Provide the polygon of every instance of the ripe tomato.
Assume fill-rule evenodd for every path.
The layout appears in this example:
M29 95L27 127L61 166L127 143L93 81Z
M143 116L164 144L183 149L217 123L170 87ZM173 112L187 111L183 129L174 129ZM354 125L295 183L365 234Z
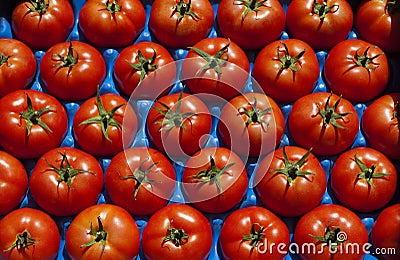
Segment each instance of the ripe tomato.
M257 168L255 178L255 190L262 203L269 209L282 216L300 216L316 207L321 201L326 189L326 174L319 161L311 152L299 147L293 146L284 146L269 154L261 161Z
M338 43L346 39L348 36L353 25L353 13L352 8L346 0L294 0L289 4L286 15L286 24L290 36L307 42L315 50L328 50Z
M21 42L15 39L10 39L2 38L0 41L0 98L5 95L15 90L19 89L23 89L27 87L33 81L36 71L36 61L34 55L32 51L28 46Z
M74 22L74 15L72 7L68 0L37 0L33 1L23 0L17 4L12 13L11 23L13 31L16 37L25 43L30 47L34 49L46 49L55 44L66 40L73 28Z
M279 144L285 129L285 120L280 108L272 98L260 93L248 93L238 96L229 101L223 108L219 117L218 131L224 144L229 147L240 156L260 157L272 151Z
M353 143L357 135L359 126L359 121L357 113L354 107L349 101L334 94L323 92L312 93L297 100L293 105L288 118L289 131L295 143L300 146L307 149L313 148L313 154L320 155L326 156L331 155L336 155L350 147Z
M113 157L106 171L106 188L107 192L114 204L118 205L124 208L134 215L150 215L159 209L165 206L172 195L174 191L176 178L175 171L172 165L164 155L153 148L143 147L136 147L127 149Z
M184 169L182 177L182 191L186 201L202 211L209 213L222 213L231 209L239 204L246 192L248 185L248 178L244 164L240 157L230 150L222 147L211 147L202 149L192 156L187 162Z
M149 28L159 42L169 48L185 48L193 45L208 35L214 22L214 12L211 3L207 0L155 0L152 4L149 23Z
M364 112L362 117L361 126L364 135L368 143L368 145L382 152L392 159L400 160L400 97L400 93L393 93L384 95L373 101Z
M333 193L338 200L345 206L350 209L362 212L371 212L379 209L386 205L392 198L396 192L397 176L397 172L395 167L391 161L383 154L376 150L365 147L358 147L342 153L336 160L331 172L331 177L330 181Z
M299 246L300 259L319 259L323 260L327 259L344 260L362 260L368 245L368 233L360 218L353 212L342 206L334 204L325 204L315 208L301 217L296 226L294 234L294 242Z
M57 44L51 47L42 58L40 65L40 75L45 87L49 93L60 99L64 100L73 101L86 99L95 94L97 89L101 84L105 78L106 74L106 64L100 52L89 44L77 41L71 41Z
M140 0L87 0L79 11L79 26L85 38L91 43L97 47L104 48L115 48L127 46L133 42L144 29L146 18L146 14L143 6Z
M57 225L51 217L45 213L37 209L29 208L21 208L11 212L2 219L0 221L0 259L7 259L17 260L22 259L42 259L50 260L56 258L60 244L60 236Z
M66 232L65 247L71 259L135 259L139 252L140 240L140 236L138 228L135 221L127 211L120 207L110 204L99 204L89 207L82 211L73 219Z
M377 45L386 52L394 53L395 52L400 52L400 22L399 1L377 0L372 1L363 1L358 7L355 14L355 28L361 38L371 43Z
M319 64L315 53L311 47L306 43L297 39L287 39L273 42L264 47L256 57L252 74L255 88L260 88L268 95L278 102L292 102L309 93L313 90L317 82L319 75Z
M217 18L218 25L223 36L229 38L235 42L241 47L246 50L251 50L260 49L280 37L285 25L285 17L283 8L278 0L271 0L267 1L263 0L241 0L237 1L225 0L221 0L218 7Z
M380 48L362 40L356 39L349 39L341 42L334 46L329 53L326 59L323 72L327 86L335 93L353 102L366 102L378 96L386 87L389 81L389 64L386 56Z
M191 93L195 94L204 93L222 98L228 100L241 93L248 79L250 66L248 58L242 49L236 44L228 39L222 38L206 38L195 44L188 53L182 64L182 68L181 75ZM213 101L216 99L212 96L199 96L206 100Z
M15 156L20 158L27 159L37 158L46 152L60 145L67 133L68 119L66 111L63 105L53 97L45 93L33 90L17 90L8 94L0 99L0 128L0 144L6 151Z
M0 150L0 199L0 216L8 213L19 205L22 201L27 191L28 187L28 176L26 171L22 163L18 159L11 155L5 152Z
M224 259L228 260L233 259L265 259L278 260L285 259L286 254L281 252L286 251L290 241L289 231L285 223L273 213L263 207L255 206L242 208L235 211L226 218L222 227L219 238L219 242Z
M79 147L93 155L98 157L113 156L123 150L124 146L129 147L132 143L137 131L138 123L136 113L127 101L122 97L116 94L110 93L102 95L98 92L96 97L91 98L85 101L79 108L74 116L73 125L73 131L75 139ZM121 127L124 120L124 128Z
M212 244L212 233L211 226L206 217L197 210L185 204L171 204L159 210L150 217L142 233L142 246L144 254L147 260L158 259L168 259L185 260L189 259L204 260L208 257Z
M175 61L174 60L168 50L163 47L163 46L153 42L140 42L125 48L121 51L114 64L114 71L113 73L115 81L121 92L128 96L131 96L133 92L137 91L135 96L136 98L138 91L141 99L146 98L153 100L160 95L165 95L171 88L173 83L175 83L176 73L176 65L169 64ZM135 90L139 87L139 91Z

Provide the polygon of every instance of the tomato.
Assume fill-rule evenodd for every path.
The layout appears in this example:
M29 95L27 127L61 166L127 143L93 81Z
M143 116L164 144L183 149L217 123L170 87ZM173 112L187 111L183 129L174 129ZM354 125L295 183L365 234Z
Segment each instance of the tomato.
M221 147L212 147L202 149L191 157L187 162L184 169L182 177L182 191L186 201L190 203L197 208L204 212L211 213L222 213L227 211L238 205L241 201L245 194L248 186L248 179L245 167L241 158L229 149Z
M307 149L313 148L313 154L320 155L326 156L331 155L336 155L350 147L353 143L358 133L359 121L357 113L354 107L349 101L334 94L323 92L318 92L304 96L296 101L293 105L288 118L289 131L291 136L296 144Z
M193 45L208 35L214 22L214 12L211 3L207 0L155 0L152 4L149 22L149 28L157 40L163 45L170 48L185 48Z
M346 39L348 36L353 25L353 13L352 8L346 0L294 0L289 3L286 15L286 24L290 36L307 42L315 50L328 50L338 43Z
M368 233L360 218L353 212L342 206L334 204L325 204L315 208L301 217L296 226L294 233L294 242L298 245L300 253L300 259L323 259L348 260L355 259L362 260L369 245L368 240Z
M136 147L127 149L113 157L106 171L106 188L107 192L114 204L118 205L124 208L134 215L151 215L159 209L165 206L175 190L175 183L176 179L174 167L163 154L152 148L142 147Z
M392 1L384 0L374 0L372 1L363 1L358 7L355 14L355 28L360 37L371 43L377 45L386 52L394 53L395 52L400 52L400 44L399 46L400 38L400 2L397 0Z
M140 92L143 96L141 98L145 97L150 99L154 99L160 95L165 95L171 88L173 83L175 83L176 73L176 65L171 64L174 60L168 50L163 47L163 46L153 42L140 42L125 48L121 51L114 64L114 69L113 74L117 85L121 92L130 97L134 91ZM143 90L136 91L138 87Z
M198 96L205 100L220 102L219 97L228 100L242 92L249 76L248 72L250 67L248 58L242 49L236 44L228 39L222 38L208 38L202 40L191 47L182 64L182 68L181 75L191 93L195 94L204 93L217 96L216 98L202 95Z
M368 145L384 153L390 158L400 160L400 128L399 124L400 120L400 93L390 93L382 96L370 103L362 115L361 126L363 133L367 141Z
M288 39L273 42L264 47L257 55L252 73L254 85L255 89L259 88L276 101L285 103L292 102L311 92L315 87L320 73L318 61L314 50L306 43L297 39Z
M0 216L8 213L19 205L22 201L27 191L28 187L28 176L23 164L19 160L13 156L5 152L0 150L0 199Z
M112 156L123 150L124 146L129 147L132 143L136 133L138 125L136 113L127 101L122 97L116 94L110 93L102 95L98 92L96 97L92 97L81 104L74 117L73 124L73 131L75 139L80 148L97 157L106 157ZM124 120L124 128L121 127Z
M16 260L21 259L36 259L51 260L56 258L60 244L60 236L57 225L51 217L42 211L31 208L22 208L12 211L0 220L0 259L11 259Z
M285 17L283 8L278 0L271 0L267 1L259 0L241 0L237 1L225 0L221 0L219 3L217 15L217 20L219 28L224 36L235 42L241 47L246 50L251 50L260 49L273 41L278 39L281 35L285 25Z
M3 124L0 124L0 144L6 151L15 156L20 158L27 159L37 158L46 152L60 145L67 133L68 121L67 113L63 105L53 97L45 93L33 90L17 90L8 94L0 99L0 120Z
M150 109L147 117L146 126L149 139L155 147L161 151L166 153L169 157L177 160L193 154L204 146L211 131L212 121L208 108L200 99L193 95L181 92L164 96L157 100Z
M15 90L19 89L23 89L27 87L33 81L36 71L36 61L33 53L31 49L26 45L22 42L15 39L11 39L1 38L0 41L0 98L5 95Z
M18 3L12 12L11 23L12 29L16 37L25 43L30 47L34 49L46 49L55 44L66 40L73 28L74 22L74 15L72 7L68 0L23 0Z
M67 230L65 241L65 247L70 258L73 259L134 259L138 255L140 243L140 236L138 228L135 221L127 211L120 207L110 204L99 204L87 208L79 213L72 221Z
M46 89L49 93L60 99L64 100L73 101L86 99L95 94L97 89L102 83L106 75L106 64L100 52L89 44L77 41L58 43L50 48L41 59L40 68L40 75Z
M124 47L132 43L144 29L146 18L145 10L140 0L87 0L79 11L79 26L86 40L97 47L104 48L115 48Z
M189 259L204 260L208 257L212 244L212 233L211 226L206 217L197 210L185 204L170 204L164 207L152 215L148 221L142 233L142 250L147 260L158 259L173 259L180 260Z
M389 69L389 64L386 56L380 48L362 40L356 39L352 39L343 41L333 47L329 53L326 59L323 71L325 81L330 90L339 95L353 102L366 102L378 96L388 85L390 72Z
M262 207L256 206L242 208L235 211L227 217L224 221L219 238L219 242L224 259L268 259L285 259L286 254L282 252L284 247L286 251L290 241L289 231L285 223L278 217L270 211Z
M395 204L385 209L380 213L375 222L372 228L371 233L371 240L372 244L375 249L375 252L379 259L386 260L393 260L398 259L398 252L400 252L400 233L396 231L400 230L400 204Z

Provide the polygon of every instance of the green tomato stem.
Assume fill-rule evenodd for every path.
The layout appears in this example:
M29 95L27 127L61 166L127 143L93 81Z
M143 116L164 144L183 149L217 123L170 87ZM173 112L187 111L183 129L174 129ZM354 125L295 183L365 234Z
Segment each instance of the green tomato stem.
M30 234L29 231L25 230L24 232L20 233L17 234L15 242L9 247L6 249L2 251L5 252L10 251L14 248L15 248L19 251L20 250L28 247L34 245L37 240L33 239Z
M49 6L49 0L29 0L29 2L32 6L25 5L31 12L35 12L41 15L44 15L42 14L46 13L47 9Z

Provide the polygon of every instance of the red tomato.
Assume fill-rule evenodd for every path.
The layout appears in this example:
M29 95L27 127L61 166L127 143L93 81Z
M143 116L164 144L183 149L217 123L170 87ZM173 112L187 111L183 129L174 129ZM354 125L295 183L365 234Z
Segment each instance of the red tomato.
M105 78L106 74L106 64L100 52L90 45L83 42L73 41L68 43L66 42L57 44L53 46L46 52L41 61L40 66L40 74L45 87L49 93L60 99L71 101L86 99L95 94L97 89L101 84Z
M264 47L258 54L255 61L252 74L254 81L255 88L259 87L268 95L278 102L292 102L311 92L315 87L320 73L318 61L315 53L311 47L306 43L297 39L288 39L273 42Z
M246 192L248 185L248 179L245 167L240 157L230 150L222 147L210 147L201 150L195 154L187 161L182 177L182 191L186 200L202 211L209 213L222 213L231 209L239 204Z
M185 204L170 204L164 207L152 215L148 221L142 233L142 246L144 254L147 260L158 259L168 259L185 260L189 259L204 260L208 257L212 244L212 233L211 226L206 217L197 210Z
M356 39L352 39L343 41L333 47L329 53L326 59L323 72L328 87L335 93L353 102L366 102L378 96L388 85L390 72L389 69L389 64L386 56L380 48L364 41Z
M368 143L368 145L382 152L392 159L400 160L400 128L399 124L400 120L400 93L392 93L383 96L373 101L364 112L362 117L361 126L364 135Z
M331 172L331 177L330 179L332 190L336 198L345 206L350 209L362 212L371 212L379 209L386 205L392 198L396 192L397 176L397 172L395 167L391 161L383 154L376 150L365 147L360 147L352 149L341 154L336 160Z
M377 45L386 52L400 52L400 16L399 7L400 5L398 1L378 0L372 1L364 1L359 5L355 14L355 28L361 38L373 44Z
M354 107L349 101L334 94L322 92L312 93L299 99L293 104L291 112L288 119L289 131L291 136L296 144L307 149L313 148L313 153L317 155L336 155L350 147L354 142L358 132L359 126L359 121L357 113Z
M160 95L165 95L171 88L173 83L175 83L176 73L176 65L171 64L174 60L168 50L163 47L163 46L153 42L140 42L126 48L121 51L114 64L114 77L117 85L123 94L131 96L134 91L136 91L135 98L139 95L141 99L146 98L153 100Z
M400 232L396 232L400 229L400 204L395 204L385 209L380 213L375 222L371 231L371 238L372 244L375 249L375 255L379 257L379 259L386 260L394 260L398 259L398 252L400 252Z
M159 42L169 48L185 48L193 45L208 35L214 22L214 12L211 3L207 0L155 0L152 4L149 23L149 28Z
M36 61L33 53L31 49L26 45L24 43L14 39L10 39L2 38L0 41L0 98L5 95L15 90L19 89L23 89L27 87L33 81L36 71Z
M132 143L136 133L138 125L136 113L126 100L122 97L116 94L110 93L102 95L98 93L96 97L91 98L85 101L79 108L74 117L73 126L73 131L75 139L79 147L93 155L98 157L109 156L113 156L124 149L124 147L129 147ZM121 126L124 121L124 127Z
M140 0L87 0L84 4L79 13L79 26L85 38L91 43L97 47L104 48L115 48L127 46L133 42L144 29L146 18L146 14L143 6Z
M265 259L278 260L285 259L286 254L281 251L287 251L290 240L289 231L285 223L273 213L263 207L253 206L236 210L225 219L219 237L219 241L224 259L228 260L233 259Z
M72 221L67 230L66 237L65 247L71 259L135 259L139 252L140 240L140 234L135 221L127 211L120 207L110 204L98 204L85 209L78 214Z
M286 15L286 24L290 36L307 42L310 46L316 50L327 50L347 38L353 25L353 13L352 8L346 0L294 0L289 3Z
M0 99L0 128L0 144L6 151L15 156L20 158L27 159L37 158L46 152L60 145L67 133L68 119L66 111L63 105L53 97L45 93L33 90L17 90L8 94Z
M0 216L8 213L19 205L22 201L27 191L28 187L28 176L26 171L22 163L16 158L9 154L5 152L0 150L0 199Z
M11 212L2 219L0 221L0 259L7 259L17 260L22 259L36 259L51 260L56 259L60 244L60 236L57 225L51 217L45 213L39 210L31 208L21 208Z
M46 49L55 44L66 40L73 28L74 22L74 15L72 7L68 0L37 0L33 1L23 0L17 4L12 13L11 23L13 31L16 37L20 39L30 47L34 49Z
M114 204L118 205L124 208L134 215L150 215L166 205L174 192L176 181L175 171L172 165L164 155L153 148L141 147L136 147L127 149L113 157L106 171L106 190Z
M294 242L298 245L300 254L300 259L306 259L311 260L316 259L327 260L325 259L346 260L362 260L368 247L368 233L360 218L353 212L342 206L334 204L325 204L315 208L301 217L296 226L294 234Z
M267 1L259 0L241 0L237 1L227 0L221 0L218 7L217 20L219 28L224 36L231 39L244 49L249 50L260 49L271 42L278 39L280 37L285 25L285 17L283 8L278 0L271 0Z
M181 75L191 93L195 94L204 93L217 96L215 99L213 96L201 96L203 100L219 101L218 97L228 100L242 92L249 76L248 72L250 67L248 58L242 49L237 45L228 39L222 38L208 38L202 40L191 47L187 55L182 64L182 68Z

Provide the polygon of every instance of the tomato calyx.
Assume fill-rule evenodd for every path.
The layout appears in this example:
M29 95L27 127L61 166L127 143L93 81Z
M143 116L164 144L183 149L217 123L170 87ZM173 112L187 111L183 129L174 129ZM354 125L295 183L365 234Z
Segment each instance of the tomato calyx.
M173 218L168 225L167 234L163 239L163 242L171 241L176 247L178 247L182 245L188 240L189 236L183 229L173 228L171 227L173 223Z
M396 101L395 106L395 108L393 114L393 119L397 119L400 123L400 102L398 101Z
M246 8L242 14L242 20L244 20L247 15L250 11L258 12L259 8L264 5L264 3L268 1L269 0L261 0L263 1L255 0L238 0L238 2L242 3Z
M325 243L330 246L330 248L334 250L335 249L342 243L346 241L346 238L342 238L341 236L338 236L342 233L340 227L334 226L327 226L324 236L317 236L310 234L308 235L310 236L315 239L316 239L321 242Z
M243 235L242 240L246 241L250 241L252 249L258 246L259 243L265 238L265 234L264 233L265 227L261 225L258 223L253 223L251 227L250 234L248 235ZM258 230L256 229L258 226Z
M91 246L97 243L102 243L103 247L103 251L104 249L106 244L107 236L108 235L106 231L104 229L100 216L97 217L98 225L98 230L95 229L92 222L90 224L90 234L95 238L87 243L81 245L80 248L87 247Z
M110 1L111 0L107 0L107 2L105 4L107 11L108 11L112 14L116 13L117 12L121 11L122 8L123 7L118 4L119 1L118 0L114 0L111 4Z
M328 126L330 124L335 127L342 129L345 129L345 127L341 126L336 120L341 119L346 116L350 114L351 114L351 112L341 113L336 113L335 111L341 100L342 96L336 101L332 107L329 107L329 104L332 93L328 96L324 109L320 109L318 105L319 110L319 114L323 119L323 123L324 127Z
M268 109L261 110L257 108L257 100L254 96L254 103L247 103L252 107L249 109L245 107L247 106L243 106L239 108L238 107L238 111L239 115L246 115L247 118L246 125L255 124L261 124L264 131L263 123L267 122L262 118L265 114L269 113L272 109L271 107L267 108Z
M368 184L372 187L374 187L374 185L372 181L373 178L379 178L387 176L390 176L391 174L380 173L376 173L375 171L376 169L376 165L372 165L371 167L367 167L365 163L360 160L357 156L358 155L354 155L354 159L361 171L361 173L357 175L357 179L362 179L366 180Z
M339 5L337 4L333 4L332 6L328 6L327 1L328 0L324 0L322 4L318 3L317 0L314 0L313 9L313 14L315 14L319 16L322 21L326 16L328 14L331 12L334 12L339 9ZM336 10L332 10L335 9L336 7Z
M357 50L353 58L354 63L358 66L363 67L368 70L371 71L375 70L379 65L379 64L374 63L374 59L375 59L382 55L384 53L380 53L372 57L368 57L368 51L370 50L371 46L368 46L362 55L358 54L360 49ZM377 67L372 67L371 65L375 65Z
M388 1L386 4L386 10L388 14L392 15L396 13L400 13L400 1L396 0L391 0L393 1Z
M17 234L15 242L9 247L7 249L3 250L3 252L7 252L13 250L11 249L15 248L19 251L20 250L28 247L35 244L34 243L38 240L33 239L30 234L29 231L26 230L21 233L19 233Z
M156 52L153 48L153 55L150 59L146 59L140 50L139 49L137 53L138 55L138 62L136 63L130 63L127 59L126 61L131 67L137 71L139 71L141 72L140 77L139 84L141 83L147 74L148 72L156 70L158 68L158 64L154 64L154 62L156 58Z
M46 13L47 9L49 6L49 1L43 0L31 0L28 2L32 5L30 6L29 7L26 3L25 5L31 12L35 12L40 14L41 15L45 13Z
M281 40L281 44L284 46L285 52L285 53L283 57L281 57L279 49L279 46L277 49L277 53L278 59L281 63L281 67L280 70L289 69L290 69L295 72L298 71L298 66L297 68L296 64L301 57L305 54L306 50L307 49L305 49L299 53L299 54L294 57L292 57L289 53L289 51L287 45L283 42Z
M56 62L60 62L60 64L57 64L57 66L62 67L67 67L71 68L78 62L79 58L79 54L77 53L75 58L74 56L74 52L71 40L68 48L68 52L66 56L63 56L59 54L53 54L53 56L57 58Z
M7 63L8 59L12 56L6 56L2 53L0 51L0 66L1 66L6 63Z
M191 10L191 0L188 1L188 3L184 2L184 0L180 0L179 3L174 5L174 13L178 13L178 23L187 15L191 16L194 20L199 20L200 18L196 13Z

